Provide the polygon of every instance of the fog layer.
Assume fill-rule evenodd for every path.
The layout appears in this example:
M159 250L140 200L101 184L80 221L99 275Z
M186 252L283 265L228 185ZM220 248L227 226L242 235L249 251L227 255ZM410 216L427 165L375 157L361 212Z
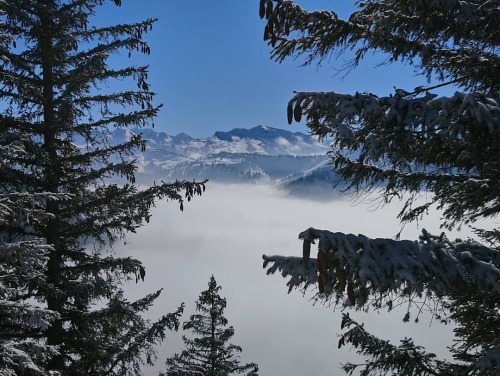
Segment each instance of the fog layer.
M172 311L182 302L186 303L184 321L194 310L194 303L200 292L207 288L209 277L213 274L222 287L221 295L227 298L226 316L236 332L231 342L243 347L242 361L259 363L260 375L312 375L340 374L339 365L347 361L361 361L350 348L337 349L341 310L314 304L309 300L312 294L304 296L298 291L287 294L286 281L279 275L267 276L262 266L262 254L301 255L302 247L297 235L308 227L379 237L393 238L400 229L396 216L399 206L388 206L377 209L367 202L355 205L348 198L325 202L289 198L282 192L266 186L220 185L209 183L205 194L186 205L182 213L174 203L161 202L155 210L149 224L127 239L127 245L116 249L118 256L130 255L143 261L147 271L145 282L124 286L131 300L164 287L163 293L148 314L151 319ZM396 344L404 337L412 337L416 343L427 346L429 350L443 356L447 354L446 345L451 344L451 328L435 323L430 327L430 317L424 317L419 324L402 322L404 309L389 314L385 312L353 313L370 330ZM159 348L159 358L155 367L146 369L146 375L155 375L163 368L166 357L182 350L181 332L168 334L167 339ZM422 227L433 233L440 232L438 214L428 217L417 226L407 226L402 233L402 239L417 239Z

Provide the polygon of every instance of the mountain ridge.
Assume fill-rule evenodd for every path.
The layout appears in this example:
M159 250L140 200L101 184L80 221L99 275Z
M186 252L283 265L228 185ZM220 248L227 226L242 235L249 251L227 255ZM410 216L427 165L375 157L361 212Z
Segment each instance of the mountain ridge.
M311 135L260 125L249 129L235 128L229 131L218 131L208 138L195 138L185 133L180 133L174 136L148 128L115 131L111 136L110 143L120 143L135 134L140 134L146 142L146 150L133 156L138 166L137 181L143 184L151 184L156 181L165 180L197 180L206 179L222 183L239 183L272 184L282 189L300 193L302 187L308 185L307 192L312 184L319 185L331 191L332 171L326 167L328 159L326 152L331 149L329 145L320 142Z

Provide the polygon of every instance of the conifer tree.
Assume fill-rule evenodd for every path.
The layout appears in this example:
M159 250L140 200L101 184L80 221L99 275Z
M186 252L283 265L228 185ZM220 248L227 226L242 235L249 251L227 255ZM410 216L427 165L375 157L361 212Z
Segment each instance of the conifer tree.
M123 295L121 284L129 280L144 281L145 271L138 259L116 256L113 245L149 220L152 208L158 199L167 199L179 202L182 208L184 198L190 199L204 190L204 182L160 182L149 188L141 189L134 183L135 163L132 158L146 146L139 134L120 144L111 144L109 135L114 128L141 127L150 124L160 109L153 101L155 94L148 85L148 66L108 66L109 57L121 51L130 54L137 51L148 55L150 49L142 36L153 27L154 19L127 24L92 26L92 17L105 0L18 0L0 2L1 21L0 26L0 98L2 105L0 124L0 302L2 308L0 335L0 367L5 374L57 373L65 375L140 375L142 362L152 363L155 357L154 344L163 339L166 329L176 329L182 308L151 323L140 315L152 305L160 290L131 303ZM113 90L116 80L131 83L122 90ZM111 177L122 178L120 184L109 183ZM120 5L121 0L113 0L113 4Z
M219 295L220 287L213 276L211 276L208 289L202 292L196 302L196 309L199 313L191 315L190 319L183 324L183 329L192 331L194 335L193 339L182 336L186 349L180 353L168 358L166 362L167 372L164 376L185 375L218 376L237 374L245 372L249 375L257 375L258 365L251 363L242 365L237 354L242 351L242 347L227 343L235 333L232 326L227 327L228 321L224 316L224 311L226 307L226 299Z
M1 192L0 197L0 313L0 375L45 375L46 371L43 366L51 356L57 354L57 349L37 340L52 321L59 317L57 313L37 305L32 301L27 301L26 297L35 296L38 289L47 284L44 272L47 266L48 254L51 247L39 239L24 240L11 236L9 229L33 225L47 218L47 214L43 208L43 204L49 197L55 200L64 199L66 195L57 193ZM4 116L0 114L0 175L8 178L9 168L6 161L13 161L25 155L30 140L10 131L6 124ZM4 45L12 42L12 35L2 34L0 43Z
M272 46L272 57L280 62L290 57L305 57L304 64L321 63L335 54L352 50L352 58L346 67L343 62L339 69L353 70L369 52L385 55L385 63L401 62L412 65L424 82L417 88L398 88L384 96L360 91L348 94L336 92L296 92L289 102L287 110L288 122L300 121L304 115L311 132L321 139L328 137L333 140L333 149L330 153L332 166L341 178L339 182L359 196L374 192L380 194L383 204L398 198L405 198L399 217L403 223L416 220L433 208L443 209L443 228L449 229L496 217L500 211L500 92L500 13L497 1L449 1L429 0L414 2L386 0L356 2L357 8L348 19L342 19L333 11L308 11L289 0L260 0L260 16L267 19L263 37ZM457 342L450 348L456 362L441 361L410 340L403 340L399 347L374 337L345 313L341 326L348 329L339 340L339 347L349 343L369 359L362 365L346 364L343 368L349 374L361 368L361 375L390 373L420 375L498 375L500 371L500 232L498 228L474 228L479 240L448 240L445 233L435 237L424 230L419 242L370 238L363 236L310 228L299 235L303 242L303 258L274 256L263 256L269 273L279 270L289 278L289 289L318 286L317 299L354 307L392 308L397 302L406 301L419 310L429 306L436 307L431 311L443 320L455 322ZM448 96L435 94L436 89L450 86L457 92ZM318 259L309 259L311 244L318 240ZM424 192L427 201L418 201ZM409 320L411 311L403 319Z

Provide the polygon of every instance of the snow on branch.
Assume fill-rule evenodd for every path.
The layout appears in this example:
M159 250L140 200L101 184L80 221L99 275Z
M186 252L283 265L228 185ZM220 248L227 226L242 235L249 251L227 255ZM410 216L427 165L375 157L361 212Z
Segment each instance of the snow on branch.
M266 273L269 274L273 274L279 270L284 278L290 277L290 279L287 283L289 294L294 288L302 287L305 289L316 283L317 277L317 259L310 259L307 263L302 260L304 259L297 257L275 256L269 256L263 255L264 262L263 267L266 268L270 262L272 264L268 269Z
M315 135L322 139L328 138L333 140L333 149L330 153L331 163L341 182L347 182L347 187L359 192L379 187L385 187L381 194L386 202L403 191L411 192L411 203L414 195L424 190L433 193L433 201L444 210L445 227L450 228L459 223L472 222L495 215L500 207L500 186L497 175L500 165L497 157L500 152L500 96L482 93L456 93L451 96L438 97L421 88L411 93L397 88L394 95L382 97L369 93L346 94L334 92L297 92L289 102L287 112L289 122L301 120L303 115L307 116L308 126ZM409 212L407 217L411 220L416 216Z
M499 62L498 49L498 5L482 1L480 6L469 1L434 1L397 3L396 7L392 1L379 1L357 2L358 9L351 14L349 18L342 19L334 11L307 11L293 1L287 0L260 0L259 16L266 19L264 38L272 47L271 57L280 63L288 58L303 57L305 66L315 61L321 64L337 54L341 55L351 49L354 55L338 69L348 72L357 66L371 50L388 55L383 64L399 61L408 63L414 66L418 72L428 77L437 77L441 80L456 79L463 88L473 88L478 87L488 89L497 86L498 76L496 68ZM447 25L446 29L442 28L443 23Z
M438 130L444 131L454 138L467 131L466 127L471 124L471 120L480 125L484 125L492 135L500 135L500 129L498 125L500 121L500 98L482 93L463 93L457 92L453 95L439 97L424 90L417 90L413 93L409 93L401 89L396 89L395 95L380 97L370 93L362 93L348 94L333 92L296 92L289 102L288 107L288 122L293 122L290 113L294 113L294 120L300 121L302 112L307 114L312 129L317 135L324 136L330 132L345 143L353 136L344 127L374 121L390 129L389 125L398 125L394 130L400 130L401 122L410 129L421 129L432 132ZM321 117L328 121L320 124Z
M0 352L3 358L0 367L0 374L3 376L30 375L37 376L42 376L51 375L56 376L60 374L55 371L50 371L48 372L40 366L40 363L46 363L49 358L57 353L57 347L53 346L42 345L31 341L22 341L15 344L0 342Z
M494 296L500 296L500 253L498 249L486 247L474 241L448 240L444 235L434 236L424 230L418 241L399 241L381 238L372 239L362 235L347 234L309 228L299 234L299 238L304 240L303 257L264 256L264 267L270 275L279 270L284 278L289 278L287 283L289 292L296 288L306 289L317 282L319 291L318 298L325 301L336 297L338 303L343 296L347 294L346 305L364 305L370 296L373 307L380 308L384 302L391 308L393 295L410 299L424 296L428 297L445 295L458 285L473 285L489 291ZM318 260L308 259L308 246L318 240Z
M2 356L2 361L0 365L0 375L9 375L27 374L44 376L48 374L40 366L57 352L57 348L32 340L42 335L52 322L60 317L59 313L34 305L34 301L27 301L25 297L34 291L45 288L45 273L48 257L48 252L53 248L41 239L34 239L0 244L0 312L2 312L2 326L0 332L0 352ZM0 225L2 222L2 214L0 210ZM0 198L0 209L2 203Z

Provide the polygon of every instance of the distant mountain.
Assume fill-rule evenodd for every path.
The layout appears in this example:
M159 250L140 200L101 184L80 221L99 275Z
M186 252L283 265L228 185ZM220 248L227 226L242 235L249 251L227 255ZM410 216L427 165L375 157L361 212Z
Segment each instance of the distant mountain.
M300 195L311 190L313 186L331 191L333 177L330 168L325 168L327 161L326 152L331 149L328 144L320 143L313 137L299 132L295 132L263 126L258 126L250 129L236 129L226 132L216 132L213 136L206 138L194 138L184 133L173 136L152 129L126 130L116 130L112 135L111 143L120 143L130 138L133 133L141 134L147 144L145 152L135 156L139 167L137 178L140 183L149 184L161 180L169 181L177 179L181 180L206 179L217 182L230 183L261 183L277 185L293 194Z

